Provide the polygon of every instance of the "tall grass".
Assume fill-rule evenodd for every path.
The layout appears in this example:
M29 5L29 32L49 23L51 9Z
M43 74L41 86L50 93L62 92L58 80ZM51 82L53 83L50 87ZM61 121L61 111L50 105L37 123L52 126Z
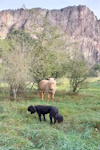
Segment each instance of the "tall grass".
M98 81L90 83L89 89L85 90L78 95L68 95L66 91L61 92L61 91L57 92L55 96L55 102L46 102L46 100L41 101L38 96L37 94L32 94L32 92L30 98L29 96L22 98L17 101L12 101L8 99L3 99L5 98L0 99L0 150L39 150L37 149L46 150L99 150L100 148L100 85ZM54 124L50 125L49 115L46 115L46 122L44 122L42 117L42 122L39 121L38 116L36 113L32 115L27 111L27 107L32 104L33 105L39 105L37 104L46 105L51 105L55 106L59 109L59 113L63 115L65 121L61 124ZM59 84L59 90L63 89ZM63 86L62 83L61 86Z

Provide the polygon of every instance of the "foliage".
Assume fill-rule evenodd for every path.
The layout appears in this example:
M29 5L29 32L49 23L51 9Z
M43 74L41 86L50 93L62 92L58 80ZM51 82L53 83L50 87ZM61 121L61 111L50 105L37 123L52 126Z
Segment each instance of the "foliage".
M30 45L29 41L31 42L30 40L28 41L29 36L23 32L17 31L13 31L15 32L11 32L11 33L8 37L9 50L3 57L3 67L4 71L3 75L4 81L8 83L10 87L10 94L16 99L17 94L22 90L24 89L26 81L30 81L29 70L28 55L32 45Z
M36 65L33 65L34 60L31 64L32 68L31 72L33 73L33 76L37 82L44 78L52 77L52 76L57 78L58 77L62 76L62 72L64 76L63 67L63 60L65 56L64 55L65 46L67 45L67 37L65 37L65 36L58 27L51 27L48 21L49 20L44 20L44 24L41 26L40 31L36 30L36 33L33 29L34 32L32 33L35 34L36 38L36 43L34 48L35 50L35 57L38 57L38 61L37 61Z
M100 64L95 64L93 68L96 72L96 70L100 71Z
M0 39L0 59L2 59L3 55L9 51L10 47L9 43L8 45L8 40L6 39Z
M91 67L90 71L90 75L91 77L95 77L100 76L100 64L98 63L96 64L95 65Z
M67 59L67 64L66 69L67 67L67 75L70 81L70 89L72 93L77 93L82 89L86 88L87 84L86 80L88 76L89 72L89 70L87 62L83 59L82 54L78 51L74 50L76 51L72 50L70 55L70 53L69 52L68 61Z

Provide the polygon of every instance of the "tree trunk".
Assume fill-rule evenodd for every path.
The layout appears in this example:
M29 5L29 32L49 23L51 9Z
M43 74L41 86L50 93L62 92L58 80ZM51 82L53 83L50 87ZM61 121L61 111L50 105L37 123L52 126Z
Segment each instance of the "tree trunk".
M16 100L16 95L17 97L16 93L16 89L14 87L13 92L14 100Z
M13 97L13 88L14 87L10 86L10 97Z
M10 97L11 101L12 99L16 100L17 95L16 94L16 89L12 86L10 86Z

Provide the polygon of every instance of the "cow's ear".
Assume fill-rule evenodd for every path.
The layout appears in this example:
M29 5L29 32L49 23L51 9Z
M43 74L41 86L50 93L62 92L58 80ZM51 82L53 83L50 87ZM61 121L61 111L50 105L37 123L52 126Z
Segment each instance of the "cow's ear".
M50 78L47 79L50 80Z

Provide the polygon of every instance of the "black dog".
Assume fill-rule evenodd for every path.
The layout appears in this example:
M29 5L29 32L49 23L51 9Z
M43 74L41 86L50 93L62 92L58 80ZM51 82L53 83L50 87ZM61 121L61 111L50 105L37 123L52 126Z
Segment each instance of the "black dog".
M43 115L44 119L44 121L46 121L45 117L46 116L44 115L49 113L50 120L50 124L52 124L52 116L54 118L54 122L55 124L57 120L59 124L61 122L63 121L63 116L62 116L58 113L58 109L56 107L52 106L43 106L41 105L33 106L32 105L28 107L28 111L32 112L30 113L32 114L36 112L37 112L40 120L41 122L41 113Z

